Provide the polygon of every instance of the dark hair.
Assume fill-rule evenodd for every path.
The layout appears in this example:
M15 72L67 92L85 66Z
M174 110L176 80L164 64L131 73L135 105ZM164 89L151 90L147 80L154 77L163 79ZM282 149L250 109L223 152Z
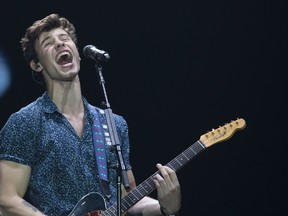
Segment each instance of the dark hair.
M20 42L24 55L24 57L28 64L29 64L31 60L35 61L36 64L39 61L35 47L35 43L36 41L43 32L47 32L53 29L58 28L65 30L72 39L77 46L77 40L76 31L74 25L65 18L60 16L57 14L50 14L42 19L34 22L33 25L28 28L27 29L25 35L21 38ZM39 83L44 84L45 84L44 81L42 73L37 73L33 71L32 70L32 75L34 80Z

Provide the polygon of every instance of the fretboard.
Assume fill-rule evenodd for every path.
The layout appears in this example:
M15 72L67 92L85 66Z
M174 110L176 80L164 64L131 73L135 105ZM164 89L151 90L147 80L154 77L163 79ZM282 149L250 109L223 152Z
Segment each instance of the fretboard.
M121 214L125 212L144 197L152 192L156 189L153 179L156 174L160 174L159 170L156 172L140 184L134 189L121 199ZM199 140L193 144L188 148L168 163L165 165L172 169L176 172L186 165L189 162L196 156L206 148L204 144ZM116 203L102 213L103 216L116 216L117 214L117 203Z

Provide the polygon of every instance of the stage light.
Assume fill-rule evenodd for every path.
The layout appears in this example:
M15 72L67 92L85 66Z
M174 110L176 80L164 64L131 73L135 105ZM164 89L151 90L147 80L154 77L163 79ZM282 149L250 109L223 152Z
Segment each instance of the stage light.
M2 97L8 89L10 87L11 83L11 72L9 68L8 62L2 51L0 49L0 97Z

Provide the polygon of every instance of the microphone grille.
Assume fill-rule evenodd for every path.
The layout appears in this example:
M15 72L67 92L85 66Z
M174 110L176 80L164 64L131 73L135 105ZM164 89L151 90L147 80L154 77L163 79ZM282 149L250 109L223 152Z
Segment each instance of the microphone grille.
M91 55L91 50L92 50L94 46L92 45L87 45L83 48L83 52L85 56L85 57L89 57L90 53Z

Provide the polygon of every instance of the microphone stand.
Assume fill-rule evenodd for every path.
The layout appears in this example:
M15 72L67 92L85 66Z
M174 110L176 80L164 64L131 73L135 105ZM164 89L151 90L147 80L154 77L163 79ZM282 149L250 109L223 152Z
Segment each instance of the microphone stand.
M102 67L97 60L95 66L95 67L98 72L100 79L100 85L102 86L105 99L106 107L104 111L105 111L105 117L106 115L108 129L111 137L111 142L113 146L114 146L117 153L118 159L120 166L119 168L119 164L116 169L117 169L117 216L121 216L121 179L122 181L123 179L123 184L126 189L130 188L127 174L126 169L122 155L118 134L116 129L116 125L113 117L113 113L109 103L105 87L105 81L102 74L103 69L102 68ZM121 178L122 175L122 179Z

